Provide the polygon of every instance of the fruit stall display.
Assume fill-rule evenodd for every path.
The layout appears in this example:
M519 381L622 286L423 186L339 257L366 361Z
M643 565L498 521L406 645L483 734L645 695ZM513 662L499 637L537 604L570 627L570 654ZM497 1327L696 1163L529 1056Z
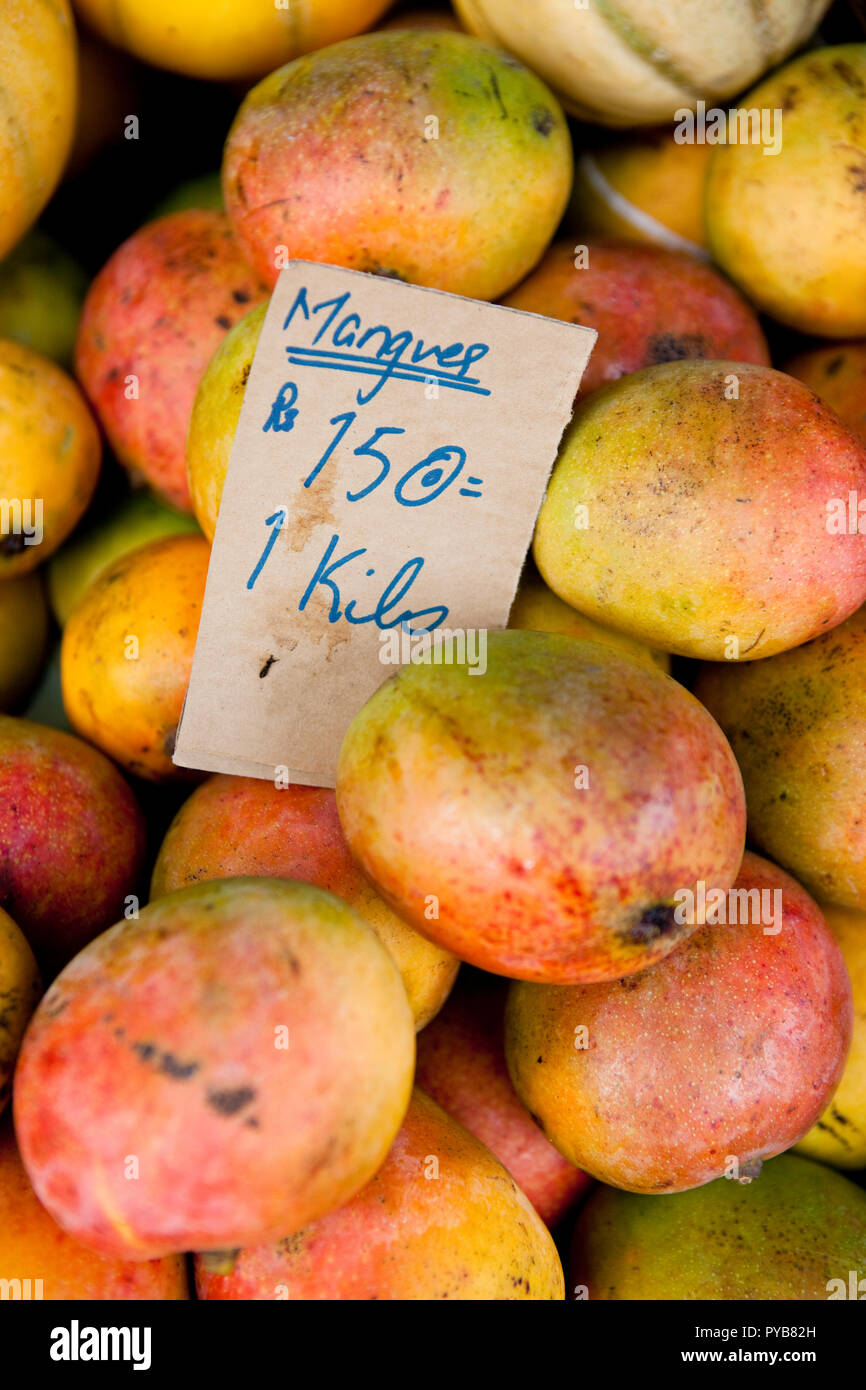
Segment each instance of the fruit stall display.
M621 0L456 0L453 9L374 0L4 0L0 24L0 584L0 1288L13 1299L36 1277L46 1300L818 1300L866 1296L866 19L846 0ZM291 255L587 326L598 336L549 480L507 628L486 633L486 669L410 663L385 680L344 732L335 790L179 767L174 755L227 466L282 247Z

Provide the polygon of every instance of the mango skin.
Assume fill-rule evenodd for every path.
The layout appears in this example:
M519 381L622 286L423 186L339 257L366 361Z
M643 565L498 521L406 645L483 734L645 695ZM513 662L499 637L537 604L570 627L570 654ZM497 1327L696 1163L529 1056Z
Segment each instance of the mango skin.
M345 737L338 764L337 801L343 832L362 869L400 916L460 958L493 973L553 983L619 978L660 959L694 928L673 922L672 894L699 878L727 888L735 878L743 850L744 806L739 772L720 731L683 687L601 645L555 634L509 631L488 634L486 674L475 678L461 665L406 666L379 688L355 718ZM439 917L429 915L431 894Z
M505 1047L510 1076L520 1097L562 1155L603 1182L633 1192L679 1192L722 1177L732 1155L744 1170L794 1145L812 1126L840 1081L853 1027L851 988L842 955L816 905L796 882L769 862L746 853L736 887L782 892L782 929L774 936L752 921L701 926L663 962L626 980L564 989L521 983L511 985L506 1012Z
M415 1083L455 1119L487 1146L514 1178L548 1228L554 1228L591 1184L589 1176L563 1158L544 1136L516 1094L508 1074L503 1047L503 1019L507 990L506 981L464 968L457 986L436 1019L419 1036Z
M143 478L172 505L190 511L185 449L190 412L201 375L226 332L267 292L247 265L225 215L217 210L188 209L144 225L115 252L91 284L84 305L75 351L76 371L117 456L135 479ZM129 377L137 377L137 395L128 399Z
M4 1213L0 1229L0 1279L39 1277L42 1281L42 1297L47 1301L73 1300L77 1301L184 1300L190 1298L184 1257L177 1254L158 1260L134 1263L100 1255L71 1238L55 1222L39 1202L29 1182L16 1145L12 1125L7 1121L0 1128L0 1207Z
M286 246L290 258L329 263L485 300L496 299L529 272L552 237L566 205L573 171L570 140L564 114L549 89L517 61L467 35L442 31L402 31L371 34L337 44L273 72L248 94L230 130L222 164L226 208L250 262L267 284L275 283ZM427 136L429 116L439 119L439 138Z
M847 622L798 649L749 666L705 665L698 673L694 691L724 729L738 760L746 791L750 842L791 872L817 899L857 909L866 901L866 827L863 816L863 788L866 775L866 609L862 609Z
M370 28L388 7L392 0L305 0L280 9L272 3L250 5L249 0L225 0L216 8L210 0L75 0L80 14L109 42L123 47L144 61L191 77L227 81L255 79L290 59Z
M598 242L586 245L587 265L576 268L574 238L556 242L523 283L502 301L509 307L581 324L597 331L598 337L580 384L578 400L619 377L660 363L684 359L722 359L770 366L769 351L757 317L744 298L713 269L690 256L657 247Z
M562 1268L552 1240L523 1192L488 1150L420 1090L415 1090L402 1126L382 1166L366 1187L345 1206L277 1243L241 1250L231 1275L211 1275L200 1259L195 1262L198 1297L207 1300L294 1300L562 1301L564 1294Z
M811 50L780 69L740 99L743 107L783 110L783 144L777 156L766 157L760 144L717 145L710 160L705 188L705 212L708 241L713 258L745 292L753 304L781 322L806 333L830 337L854 337L866 334L866 266L862 253L862 232L866 191L866 107L866 43Z
M796 1147L797 1152L841 1168L866 1168L866 911L856 911L824 903L822 913L842 951L852 985L854 1018L852 1042L842 1077L829 1105L809 1132Z
M190 419L186 450L188 480L191 504L197 520L207 539L213 540L222 491L247 382L264 320L267 306L263 304L252 310L226 334L204 371L196 393Z
M509 617L508 629L554 632L608 645L642 664L670 674L670 658L667 653L655 651L619 632L606 628L583 615L562 600L548 588L530 565L522 576Z
M153 541L116 559L90 585L66 624L61 645L61 676L64 705L73 728L121 764L128 772L152 781L200 779L201 774L173 765L172 754L192 663L211 548L201 535L176 535ZM125 654L134 651L129 639L138 641L138 657Z
M19 343L0 339L0 498L22 502L22 520L27 523L26 502L31 503L30 523L38 521L34 505L41 500L43 535L40 543L28 543L24 531L0 533L0 582L13 575L31 572L63 542L82 516L91 499L100 470L101 444L97 427L84 398L74 381L55 363Z
M198 527L193 517L173 509L149 492L131 494L106 516L92 525L83 526L51 560L48 567L48 587L52 610L59 625L63 627L94 579L116 559L153 540L176 534L198 534Z
M87 284L83 269L51 238L36 228L29 233L8 257L0 263L0 337L14 339L67 369L71 366L78 323Z
M564 438L536 527L533 556L544 580L560 597L598 621L666 651L712 660L752 661L803 643L846 619L866 598L866 535L834 535L827 530L827 500L866 492L866 449L812 392L783 373L746 363L685 361L658 365L630 375L597 392L580 405ZM734 376L739 398L724 396Z
M39 575L31 573L0 583L0 712L15 712L28 695L42 668L47 648L49 618L44 589Z
M0 88L3 92L4 119L0 128L0 187L4 191L0 207L0 258L4 257L36 219L54 191L68 155L74 130L77 101L76 36L68 0L8 0L3 9L3 43L0 52Z
M25 937L11 917L0 908L0 999L2 1006L0 1013L0 1114L5 1109L11 1095L11 1080L19 1047L28 1021L37 1004L42 991L40 974L36 960Z
M573 1243L570 1284L587 1289L590 1300L621 1301L705 1300L722 1301L820 1301L829 1298L828 1281L841 1278L847 1287L850 1269L862 1271L866 1262L866 1192L828 1167L786 1154L765 1165L758 1179L749 1183L721 1180L690 1192L659 1198L598 1187L581 1212Z
M866 342L856 341L821 346L799 355L787 363L784 371L802 381L831 407L851 430L866 444Z
M703 192L708 160L713 147L705 144L679 145L670 126L635 133L582 153L576 157L574 186L567 216L567 226L580 238L612 237L639 245L658 245L708 259L703 216Z
M136 892L145 849L145 825L134 795L116 768L98 751L69 734L22 719L0 716L0 842L5 850L0 865L0 905L9 912L48 971L62 964L123 913L126 896Z
M460 962L416 932L391 911L360 872L350 854L340 828L334 791L297 785L280 788L265 780L220 774L209 778L192 793L173 819L158 854L151 884L151 900L198 881L249 876L287 878L312 883L329 891L355 908L382 941L400 972L418 1031L437 1013L452 987Z
M226 1249L281 1238L348 1200L375 1174L400 1126L410 1097L414 1059L414 1024L397 969L373 932L354 911L320 889L280 880L238 879L193 886L148 905L136 921L123 921L86 947L54 982L35 1013L19 1057L13 1100L16 1131L25 1167L39 1199L66 1232L104 1254L138 1261L190 1249ZM139 1159L138 1180L127 1179L130 1154Z

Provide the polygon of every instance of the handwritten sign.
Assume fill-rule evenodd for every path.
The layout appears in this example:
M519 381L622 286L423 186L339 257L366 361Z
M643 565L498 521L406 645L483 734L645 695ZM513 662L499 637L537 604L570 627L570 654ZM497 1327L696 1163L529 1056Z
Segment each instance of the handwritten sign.
M374 276L301 261L283 269L269 305L246 390L222 497L191 678L173 760L183 766L292 781L333 787L339 746L353 716L378 686L425 641L455 636L470 644L489 629L505 626L549 473L596 335L590 329Z

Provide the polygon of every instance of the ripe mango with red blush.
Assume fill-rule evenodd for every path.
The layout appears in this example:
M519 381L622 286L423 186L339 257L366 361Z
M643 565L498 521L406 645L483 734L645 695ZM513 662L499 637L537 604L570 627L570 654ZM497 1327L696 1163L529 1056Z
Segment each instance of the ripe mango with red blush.
M75 356L77 374L117 456L135 480L144 479L170 503L183 510L191 510L186 471L185 446L191 408L201 375L225 334L257 302L267 296L267 290L248 265L225 215L214 209L188 209L146 224L116 250L88 289L79 327Z
M11 1124L8 1120L0 1126L0 1270L0 1281L11 1281L12 1297L42 1299L49 1301L164 1301L189 1299L185 1261L183 1255L171 1255L141 1263L101 1254L70 1237L53 1219L36 1197L20 1158Z
M382 1165L369 1183L347 1204L279 1242L241 1249L230 1274L211 1273L206 1258L195 1261L198 1296L206 1300L285 1300L562 1301L564 1294L562 1268L553 1241L523 1192L487 1148L416 1088L402 1127Z
M407 30L369 34L332 45L275 70L247 94L228 135L222 168L226 209L251 264L266 283L275 283L280 266L291 258L339 265L481 299L495 299L515 284L535 265L555 232L570 191L573 168L568 126L556 98L538 77L512 57L465 34L442 31Z
M571 241L556 242L528 278L502 302L510 307L576 323L597 330L598 337L580 384L579 398L624 375L657 364L684 359L720 359L770 365L769 351L755 312L739 292L714 269L691 256L657 247L598 242L576 247Z
M750 662L804 643L839 624L866 600L866 534L836 534L827 526L830 500L866 492L866 449L834 412L801 383L773 369L742 362L676 361L633 372L581 401L565 434L536 527L533 556L544 580L562 599L595 620L666 651L713 661Z
M69 734L22 719L0 715L0 843L4 852L0 861L0 902L25 934L38 959L52 971L123 914L128 895L137 893L145 848L145 822L132 791L114 765L96 749Z
M793 879L769 862L747 852L733 891L700 897L688 889L676 909L704 923L680 947L652 968L618 981L558 989L520 982L511 987L506 1013L505 1046L510 1075L521 1098L564 1157L610 1186L651 1194L679 1192L725 1177L755 1177L763 1160L779 1154L802 1138L822 1112L841 1078L853 1028L852 992L842 953L815 903Z
M409 1101L414 1067L414 1024L398 971L374 933L351 908L316 887L274 879L239 879L194 885L154 902L87 945L56 979L32 1018L16 1069L13 1106L21 1157L39 1199L66 1233L106 1255L140 1261L191 1249L227 1249L279 1239L349 1200L376 1173L397 1133Z
M504 980L465 968L458 983L437 1018L419 1035L416 1083L452 1116L483 1142L511 1174L547 1226L553 1228L592 1183L590 1177L567 1161L549 1142L518 1097L509 1078L503 1048L504 1011L508 986Z
M418 1029L424 1028L448 995L460 965L458 959L414 930L386 905L352 859L340 827L333 790L299 785L277 786L266 780L221 774L208 779L192 793L173 819L157 856L151 887L152 900L199 881L250 876L289 878L318 885L350 904L369 923L391 955L400 972Z
M487 634L487 672L476 678L466 663L406 666L377 690L348 727L337 766L337 802L343 831L360 866L399 915L458 957L493 973L550 983L616 979L660 960L695 928L675 921L673 893L701 878L721 888L732 885L742 857L745 817L741 779L732 754L717 725L680 684L606 646L552 633L501 631Z

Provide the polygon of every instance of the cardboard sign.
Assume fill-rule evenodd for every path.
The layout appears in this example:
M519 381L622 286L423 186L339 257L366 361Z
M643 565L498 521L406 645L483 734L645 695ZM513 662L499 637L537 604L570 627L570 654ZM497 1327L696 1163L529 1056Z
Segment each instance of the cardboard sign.
M374 691L430 632L473 635L505 626L553 461L596 335L587 328L366 274L300 261L283 268L268 309L246 390L221 501L191 679L173 758L181 766L333 787L340 743L352 718Z

